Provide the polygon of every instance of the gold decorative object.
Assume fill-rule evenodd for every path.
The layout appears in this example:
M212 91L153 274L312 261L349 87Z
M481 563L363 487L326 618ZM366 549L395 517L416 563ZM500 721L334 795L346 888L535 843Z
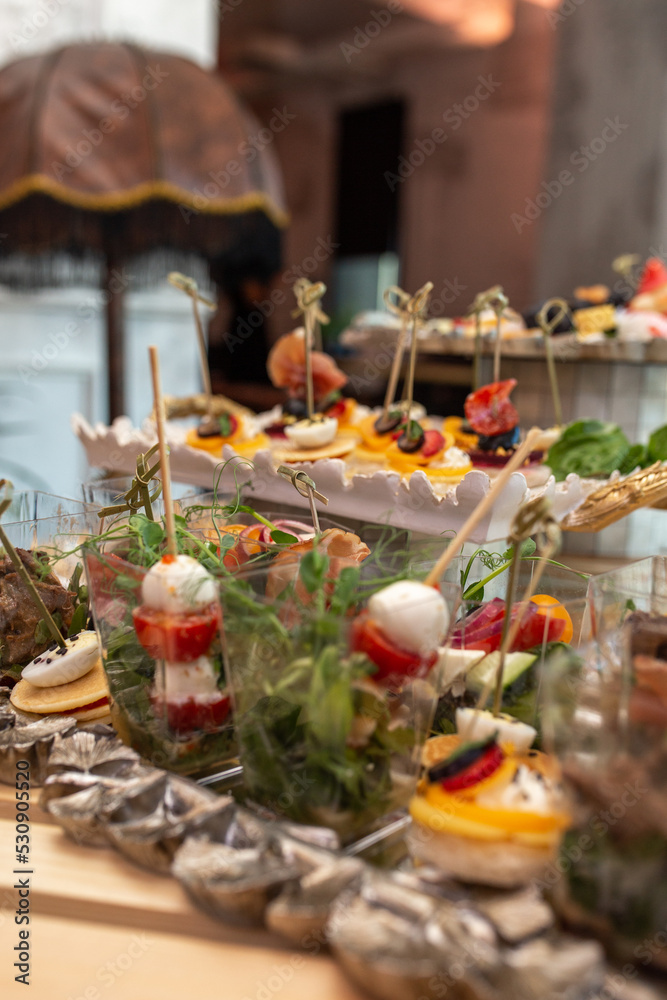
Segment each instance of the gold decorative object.
M656 463L629 476L603 485L588 496L584 502L561 521L561 528L566 531L597 532L640 508L655 505L667 499L667 466L661 462Z

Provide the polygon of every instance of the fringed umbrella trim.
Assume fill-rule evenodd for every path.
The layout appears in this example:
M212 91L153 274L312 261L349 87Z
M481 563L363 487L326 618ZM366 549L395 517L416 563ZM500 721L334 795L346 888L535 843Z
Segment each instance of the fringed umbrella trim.
M48 195L56 200L75 207L97 211L120 211L135 207L153 199L163 199L182 206L198 214L213 215L238 214L261 210L278 228L285 228L289 223L289 215L281 209L264 192L254 191L229 199L212 198L186 191L171 182L160 180L142 183L126 191L109 192L104 194L90 194L73 190L42 174L30 174L11 184L0 196L0 210L13 205L31 194L40 193Z

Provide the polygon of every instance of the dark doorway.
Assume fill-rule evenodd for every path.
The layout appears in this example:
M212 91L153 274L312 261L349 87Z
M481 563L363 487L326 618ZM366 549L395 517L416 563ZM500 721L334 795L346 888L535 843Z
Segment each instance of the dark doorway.
M391 188L384 176L386 172L394 172L403 145L404 103L399 100L345 110L341 113L339 127L337 214L337 241L341 244L338 256L378 255L389 252L398 252L398 229L399 187Z

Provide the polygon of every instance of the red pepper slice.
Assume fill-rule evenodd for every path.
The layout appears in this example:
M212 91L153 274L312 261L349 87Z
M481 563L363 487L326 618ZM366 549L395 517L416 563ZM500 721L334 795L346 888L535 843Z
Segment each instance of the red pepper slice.
M493 436L508 432L519 424L519 416L518 412L509 399L510 394L517 384L516 378L488 384L469 394L464 403L464 409L467 420L477 434L485 436Z
M442 788L446 791L451 793L471 787L488 778L498 770L505 758L505 753L499 745L493 742L479 758L457 774L440 782Z
M170 614L141 605L133 611L134 626L140 643L153 659L162 659L174 662L192 662L207 652L220 625L220 612L217 604L211 604L208 608L196 613Z
M377 625L366 613L362 613L354 622L352 628L352 647L354 651L365 653L378 669L372 679L386 683L391 682L392 678L400 680L409 677L414 677L426 674L437 660L437 651L425 656L400 648L387 638Z

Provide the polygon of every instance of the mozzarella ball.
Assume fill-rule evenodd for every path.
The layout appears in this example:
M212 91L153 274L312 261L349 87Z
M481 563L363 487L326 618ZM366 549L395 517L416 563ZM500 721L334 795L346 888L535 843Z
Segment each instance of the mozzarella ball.
M142 585L142 599L144 604L153 609L175 614L179 614L199 611L217 600L217 588L214 580L204 567L193 558L186 555L166 555L147 572Z
M449 613L445 600L438 590L419 582L406 580L394 583L373 595L368 602L369 614L384 634L398 646L408 651L424 655L435 652L442 643L449 625Z
M163 671L158 669L155 676L156 692L161 695L168 701L176 701L190 697L204 696L209 695L217 691L217 679L212 662L207 656L202 656L194 661L182 663L169 661L165 662Z
M100 656L100 649L96 632L89 630L85 630L66 640L65 648L54 644L47 650L38 656L22 670L22 678L37 687L50 687L68 683L78 679L88 673L96 664Z
M284 427L285 434L290 442L300 449L313 449L323 447L329 444L335 439L338 429L338 421L334 418L326 418L318 420L312 420L305 419Z
M456 727L459 734L465 734L466 740L475 741L487 739L497 732L499 744L506 744L511 743L515 752L520 753L526 752L531 746L537 734L536 730L532 727L511 716L503 714L495 717L491 711L471 708L458 708L456 712Z

